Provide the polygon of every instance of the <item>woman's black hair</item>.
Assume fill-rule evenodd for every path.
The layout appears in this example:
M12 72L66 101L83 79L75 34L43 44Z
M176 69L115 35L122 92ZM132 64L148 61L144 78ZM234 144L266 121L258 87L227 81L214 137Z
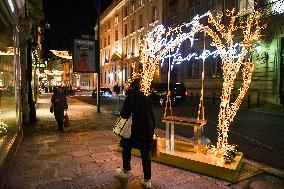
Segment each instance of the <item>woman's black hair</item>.
M136 78L131 82L130 87L130 89L134 91L139 91L140 90L140 86L141 78Z

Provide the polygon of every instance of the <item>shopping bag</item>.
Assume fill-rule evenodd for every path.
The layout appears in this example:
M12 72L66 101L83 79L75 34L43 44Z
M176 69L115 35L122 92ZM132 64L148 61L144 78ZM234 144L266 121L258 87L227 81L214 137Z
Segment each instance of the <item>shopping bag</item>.
M70 127L70 122L68 114L66 113L64 117L64 127Z
M121 117L118 118L118 120L115 125L113 129L113 132L119 136L123 138L130 138L131 133L132 117L131 115L128 119L125 119Z
M54 111L54 104L52 103L50 107L50 113L53 113Z

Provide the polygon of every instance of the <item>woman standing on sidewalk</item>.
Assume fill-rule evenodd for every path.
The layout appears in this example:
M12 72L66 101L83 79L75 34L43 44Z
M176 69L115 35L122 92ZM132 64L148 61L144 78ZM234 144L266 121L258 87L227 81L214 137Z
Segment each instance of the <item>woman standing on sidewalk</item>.
M154 114L151 103L149 98L143 94L140 90L140 78L134 80L130 85L130 87L126 94L127 96L120 114L121 118L128 118L132 115L132 119L131 134L130 139L121 138L120 145L123 149L122 152L123 164L123 168L119 168L116 173L116 177L128 179L130 172L131 168L130 164L131 158L131 152L132 148L139 149L141 154L144 177L140 182L147 188L151 188L151 167L150 152L153 148L153 137L155 125L155 119Z
M63 94L63 89L60 87L54 89L54 94L52 95L51 102L53 105L54 111L54 115L58 125L58 130L62 131L64 130L63 125L64 114L64 110L67 110L68 108L67 99L64 93Z

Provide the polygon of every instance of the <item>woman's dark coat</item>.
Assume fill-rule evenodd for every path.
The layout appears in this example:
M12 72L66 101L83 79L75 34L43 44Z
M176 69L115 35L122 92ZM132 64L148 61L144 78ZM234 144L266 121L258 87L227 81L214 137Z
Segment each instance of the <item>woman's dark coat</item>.
M131 145L131 147L141 150L142 149L151 150L153 146L153 137L155 125L155 119L151 103L149 98L139 91L129 91L125 100L124 105L119 115L123 118L129 118L132 113L132 118L131 135L130 139L126 139L122 138L120 144L122 147Z
M68 107L68 106L66 97L64 93L54 93L52 96L51 100L51 103L55 104L54 105L54 115L56 119L63 119L64 117L64 110L69 108Z

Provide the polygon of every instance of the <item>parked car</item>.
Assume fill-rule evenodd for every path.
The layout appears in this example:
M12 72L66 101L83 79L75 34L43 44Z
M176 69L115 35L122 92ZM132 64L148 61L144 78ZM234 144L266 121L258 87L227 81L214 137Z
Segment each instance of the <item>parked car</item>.
M157 104L164 105L167 99L168 89L168 84L166 83L152 83L150 92L149 96L154 104ZM186 101L187 92L183 84L179 83L175 83L177 84L170 84L170 90L169 90L172 103L175 105L181 104L182 102Z
M112 96L112 92L110 88L106 87L101 87L100 90L100 96L103 97L111 97ZM96 98L97 96L97 92L98 91L94 90L92 92L92 97Z
M82 92L82 90L83 90L81 86L74 86L73 89L75 92Z

